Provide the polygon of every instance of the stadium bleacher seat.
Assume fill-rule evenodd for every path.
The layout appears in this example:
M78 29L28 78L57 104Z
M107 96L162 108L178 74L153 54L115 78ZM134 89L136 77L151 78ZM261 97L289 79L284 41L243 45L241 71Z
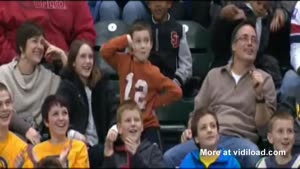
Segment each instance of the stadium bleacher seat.
M186 32L186 36L190 49L205 49L209 48L210 44L210 32L206 28L202 26L198 23L194 21L184 20L179 20L178 22L183 25L184 31Z
M96 46L101 46L102 44L115 37L123 34L128 32L128 25L122 21L118 20L112 20L110 21L101 21L96 23L95 26L97 36L96 37Z
M187 121L189 116L189 113L193 110L194 106L194 102L193 99L188 100L182 99L170 105L163 107L160 108L156 110L156 114L159 120L160 124L162 139L163 144L164 146L164 150L168 149L166 148L177 144L178 144L180 140L181 133L185 130Z

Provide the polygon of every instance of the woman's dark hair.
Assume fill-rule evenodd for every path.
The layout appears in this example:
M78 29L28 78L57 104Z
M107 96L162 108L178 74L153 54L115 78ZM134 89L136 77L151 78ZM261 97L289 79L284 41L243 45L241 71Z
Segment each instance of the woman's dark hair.
M38 36L44 36L44 32L42 28L38 25L35 23L31 21L28 21L24 23L17 29L16 36L16 53L19 55L21 55L21 48L24 52L25 49L27 40L33 37Z
M82 46L83 45L87 45L93 50L93 49L89 42L88 42L84 40L75 40L71 45L68 56L68 61L67 65L68 69L69 69L75 73L76 73L73 65L75 61L77 56L78 56L79 51ZM93 55L94 62L91 74L88 80L88 86L92 88L96 85L96 84L101 78L101 73L98 67L97 66L97 60L95 55L93 51Z

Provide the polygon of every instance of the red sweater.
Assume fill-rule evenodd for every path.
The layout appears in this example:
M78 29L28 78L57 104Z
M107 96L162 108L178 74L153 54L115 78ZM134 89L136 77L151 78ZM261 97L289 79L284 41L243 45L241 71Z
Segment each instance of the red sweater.
M133 60L133 56L125 53L119 53L118 51L127 47L128 43L126 35L121 36L111 40L102 46L101 51L101 55L118 73L120 81L120 99L121 103L125 100L130 99L135 100L139 106L143 110L144 124L144 128L155 127L159 127L159 123L154 111L157 108L169 104L178 100L182 97L182 92L181 88L177 86L174 82L160 73L159 69L148 61L145 63L138 62Z
M21 24L26 21L29 20L33 21L40 25L44 30L46 38L50 42L68 52L69 47L73 40L78 39L84 39L90 41L93 45L95 42L96 34L91 15L86 1L79 1L75 2L69 1L0 1L0 65L11 61L16 55L15 49L16 47L16 31Z

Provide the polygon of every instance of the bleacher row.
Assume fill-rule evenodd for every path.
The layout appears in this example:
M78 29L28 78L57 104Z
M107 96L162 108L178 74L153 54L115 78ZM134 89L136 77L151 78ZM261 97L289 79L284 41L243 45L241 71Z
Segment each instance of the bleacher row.
M199 88L201 82L210 69L214 58L210 48L210 31L202 26L198 22L181 20L177 22L182 24L187 36L187 40L192 54L193 62L193 76L192 78L193 82L199 82ZM185 128L188 118L188 114L193 110L194 106L194 95L190 96L185 96L180 100L170 105L161 108L156 111L159 120L161 125L161 133L162 137L163 145L173 145L178 143L182 132ZM95 50L98 60L98 64L103 73L108 74L110 78L110 87L112 87L116 97L119 97L119 83L118 76L114 70L102 59L100 55L99 50L103 44L112 38L117 36L127 33L129 26L122 21L118 20L112 21L102 21L95 24L95 28L97 33Z

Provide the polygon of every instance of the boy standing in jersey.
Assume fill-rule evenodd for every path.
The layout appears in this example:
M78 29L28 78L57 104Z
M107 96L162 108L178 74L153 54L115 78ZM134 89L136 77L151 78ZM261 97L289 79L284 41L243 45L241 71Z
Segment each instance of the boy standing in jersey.
M151 27L147 24L143 22L136 22L132 27L129 34L120 36L113 39L103 45L100 51L102 56L108 64L109 64L117 71L120 82L120 100L121 104L125 100L134 100L139 106L143 113L144 130L142 134L142 139L146 138L150 141L161 145L159 130L159 122L155 114L155 109L159 107L167 105L178 100L182 97L182 91L173 81L161 74L158 68L150 63L148 59L152 46L152 34ZM128 53L119 53L127 47L130 49Z

